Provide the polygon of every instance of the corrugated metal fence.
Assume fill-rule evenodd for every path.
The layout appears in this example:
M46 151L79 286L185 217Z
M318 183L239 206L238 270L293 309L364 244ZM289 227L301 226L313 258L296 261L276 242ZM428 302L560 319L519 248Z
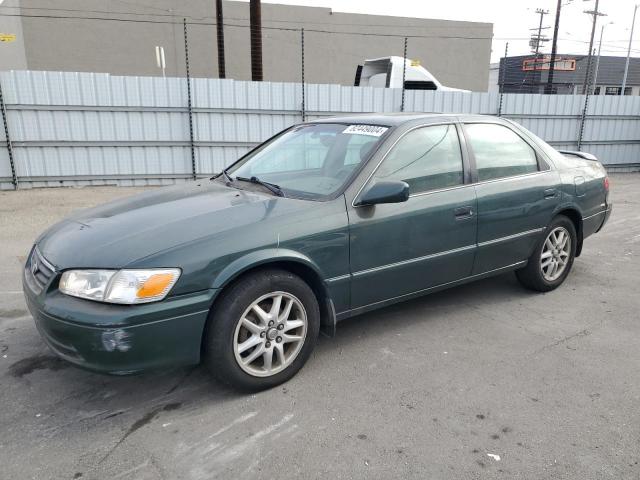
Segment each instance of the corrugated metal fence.
M128 77L89 73L13 71L0 73L18 187L102 184L134 185L170 183L193 176L186 82L185 78ZM194 130L195 174L201 176L218 172L253 146L301 119L301 84L205 79L191 79ZM582 144L583 150L592 152L610 167L632 169L640 166L640 97L592 96L589 101ZM584 100L584 96L505 94L502 100L502 115L515 120L555 146L570 149L576 148ZM307 119L358 112L398 112L401 104L401 90L333 85L305 85ZM406 91L405 111L496 114L499 108L499 93ZM5 138L1 138L0 159L0 188L13 188L11 163Z

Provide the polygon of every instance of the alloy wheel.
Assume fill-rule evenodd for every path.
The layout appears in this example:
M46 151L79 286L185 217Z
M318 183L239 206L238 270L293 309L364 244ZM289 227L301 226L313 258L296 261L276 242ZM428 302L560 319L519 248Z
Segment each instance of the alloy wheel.
M543 278L548 282L552 282L558 279L566 269L570 258L571 250L571 238L567 229L560 226L555 228L548 234L543 247L540 259L540 266Z
M306 311L300 300L290 293L278 291L269 293L255 300L246 310L238 322L234 332L233 345L235 358L237 363L243 371L253 376L266 377L274 375L282 371L291 365L300 352L306 338L308 323Z

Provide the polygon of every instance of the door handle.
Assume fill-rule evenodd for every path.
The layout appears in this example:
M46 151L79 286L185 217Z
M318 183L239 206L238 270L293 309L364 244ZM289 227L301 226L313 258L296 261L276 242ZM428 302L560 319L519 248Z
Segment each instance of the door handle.
M469 218L473 216L473 210L471 206L462 206L464 207L459 207L454 209L454 215L456 219L464 219Z
M556 190L555 188L552 188L544 190L544 197L545 199L554 198L556 195Z

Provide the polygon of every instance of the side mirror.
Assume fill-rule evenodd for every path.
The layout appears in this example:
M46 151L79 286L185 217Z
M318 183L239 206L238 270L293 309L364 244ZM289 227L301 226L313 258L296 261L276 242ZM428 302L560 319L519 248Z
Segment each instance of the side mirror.
M388 203L399 203L407 201L409 197L409 186L406 182L397 180L391 181L378 181L369 186L363 191L355 205L360 206Z

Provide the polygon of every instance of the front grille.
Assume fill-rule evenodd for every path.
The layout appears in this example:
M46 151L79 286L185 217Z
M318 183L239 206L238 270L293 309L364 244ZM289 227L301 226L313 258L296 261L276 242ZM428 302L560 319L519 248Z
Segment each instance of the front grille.
M25 266L25 277L29 285L34 292L38 294L47 286L55 274L55 269L40 253L37 247L34 247Z

